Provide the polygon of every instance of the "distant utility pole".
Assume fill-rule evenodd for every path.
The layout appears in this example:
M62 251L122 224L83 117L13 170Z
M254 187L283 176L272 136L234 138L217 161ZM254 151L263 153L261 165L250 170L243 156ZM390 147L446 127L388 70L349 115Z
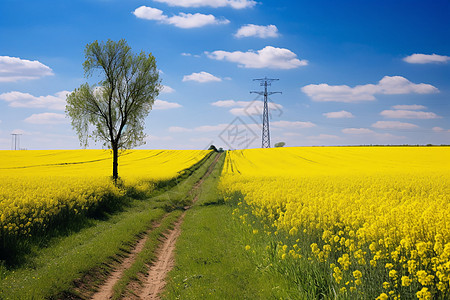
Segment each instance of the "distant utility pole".
M12 138L12 143L11 150L20 150L20 135L22 134L13 134L15 133L11 134Z
M264 92L252 91L249 93L254 93L265 96L264 97L263 119L262 138L262 148L270 148L270 140L269 119L268 96L273 94L280 93L281 95L281 92L268 92L266 87L271 86L272 81L277 81L280 79L270 79L266 77L265 78L259 79L254 79L254 81L258 81L260 82L260 86L264 86Z

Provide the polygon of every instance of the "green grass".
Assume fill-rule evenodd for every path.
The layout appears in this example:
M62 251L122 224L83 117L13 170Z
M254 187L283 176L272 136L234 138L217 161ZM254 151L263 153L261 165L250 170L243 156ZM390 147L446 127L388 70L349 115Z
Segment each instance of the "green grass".
M74 285L75 280L81 286L86 285L88 289L105 278L114 261L127 254L139 238L141 234L150 228L152 222L159 220L169 211L188 203L193 196L186 198L186 194L192 187L205 173L214 155L209 155L202 162L183 172L181 177L170 183L166 183L153 193L154 197L140 200L130 198L120 210L105 214L99 219L84 219L65 228L61 233L53 234L50 238L43 236L41 242L37 241L29 244L29 250L21 256L20 263L7 267L0 265L0 299L30 299L59 298L83 296ZM87 279L89 283L84 282L81 278ZM84 276L89 273L93 276Z
M175 222L180 216L183 212L181 210L177 210L172 212L164 218L161 222L160 226L156 228L149 233L148 238L146 242L142 251L137 255L136 259L130 268L124 271L123 275L120 279L114 286L113 291L113 295L112 299L120 299L126 294L127 290L127 285L132 281L138 281L138 274L140 273L144 274L147 269L147 263L155 259L155 252L159 244L159 240L167 230L172 229Z
M77 293L73 289L72 282L83 274L94 269L101 273L107 272L109 266L103 262L111 262L116 255L124 255L131 247L136 240L139 234L148 229L151 222L160 219L166 212L161 208L154 208L150 202L136 201L135 205L120 213L114 215L106 221L93 221L93 226L85 228L78 232L65 237L54 239L47 248L36 249L33 257L29 257L27 262L21 268L8 272L0 283L0 298L7 299L40 299L49 298L62 292L70 292Z
M288 286L289 282L285 280L283 275L276 272L269 272L263 269L258 263L252 249L248 251L244 249L248 240L252 234L238 222L232 218L233 206L224 203L217 191L216 187L224 161L223 155L211 176L204 182L197 203L186 214L182 227L182 232L177 242L176 253L176 266L169 274L168 284L163 295L164 299L247 299L284 298L284 291Z

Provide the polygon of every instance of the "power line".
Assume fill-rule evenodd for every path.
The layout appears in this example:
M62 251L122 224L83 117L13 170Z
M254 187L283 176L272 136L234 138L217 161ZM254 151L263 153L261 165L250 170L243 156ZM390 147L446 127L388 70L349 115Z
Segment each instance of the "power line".
M270 136L269 119L268 96L273 94L280 93L281 95L281 92L268 92L266 87L271 86L272 81L277 81L280 79L272 79L265 77L261 79L253 79L253 81L258 81L260 82L260 86L264 86L264 91L262 92L256 91L252 91L249 93L254 93L265 96L264 97L263 117L262 138L262 148L270 148Z

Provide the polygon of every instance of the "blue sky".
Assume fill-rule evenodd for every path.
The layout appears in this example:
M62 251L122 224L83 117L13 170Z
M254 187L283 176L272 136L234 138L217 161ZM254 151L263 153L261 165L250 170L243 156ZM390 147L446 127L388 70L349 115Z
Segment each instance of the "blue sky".
M146 120L147 143L141 149L203 149L211 144L228 149L260 146L262 99L249 91L261 91L261 87L253 79L266 77L279 79L268 90L283 92L271 96L271 144L283 141L289 146L383 144L450 144L450 1L434 1L283 1L223 0L147 0L24 1L1 0L0 5L0 149L9 150L12 145L11 133L20 133L20 147L28 149L76 149L80 147L77 137L64 113L65 96L86 81L82 67L85 45L96 40L100 41L126 39L134 52L151 52L156 58L164 89ZM91 142L90 148L100 148L97 144Z

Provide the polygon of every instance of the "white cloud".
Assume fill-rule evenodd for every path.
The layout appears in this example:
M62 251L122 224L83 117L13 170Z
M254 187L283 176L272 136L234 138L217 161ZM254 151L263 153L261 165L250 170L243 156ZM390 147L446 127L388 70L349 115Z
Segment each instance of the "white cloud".
M328 118L352 118L355 116L351 113L343 110L342 111L334 112L324 113L322 114Z
M395 141L395 142L399 140L400 139L404 139L407 137L403 136L397 136L390 133L385 133L379 134L381 133L375 133L374 136L377 139L383 141Z
M295 132L286 132L282 134L284 135L283 136L291 137L291 136L293 137L302 136L302 134Z
M404 110L415 110L426 109L426 107L422 105L417 105L413 104L415 105L396 105L392 107L393 109Z
M238 107L230 109L230 113L237 116L241 116L260 115L262 114L264 106L264 102L259 100L254 100L256 101L237 101L236 104ZM276 111L280 112L283 107L282 105L273 102L269 102L268 105L269 111ZM278 113L279 116L282 113Z
M21 135L28 134L28 133L21 129L15 129L10 133L13 134L19 134Z
M344 128L346 129L342 129L342 132L346 134L370 134L375 132L370 129L366 128Z
M430 55L424 54L413 54L409 56L408 56L403 59L406 62L414 64L418 64L437 63L446 63L450 60L450 56L446 56L434 54Z
M170 141L174 139L170 136L161 136L147 135L144 140L147 142L160 141Z
M263 110L264 102L260 100L248 101L223 100L222 100L211 103L211 105L219 107L228 107L226 108L234 107L230 111L231 114L238 116L242 116L261 115ZM279 104L272 102L268 103L269 110L281 112L283 106Z
M369 84L352 87L345 85L339 85L333 86L326 84L312 84L302 87L302 91L315 101L322 102L327 102L329 101L351 103L352 102L371 101L375 100L375 94L408 94L412 93L425 94L440 92L437 88L431 85L422 83L418 84L413 83L401 76L385 76L376 84Z
M66 119L65 114L51 113L43 113L39 114L33 114L29 117L25 119L25 122L33 124L43 125L44 124L57 124L68 123L68 119Z
M334 135L324 134L320 134L317 136L310 136L306 137L309 139L316 140L328 140L332 139L333 140L338 139L341 137Z
M223 80L209 73L203 71L199 73L193 73L190 75L186 75L184 76L182 81L184 82L189 81L194 81L202 83L211 82L219 82Z
M71 93L68 91L62 91L57 93L53 95L41 96L37 97L32 95L28 93L24 93L16 91L0 94L0 100L8 102L10 107L23 108L46 108L54 110L65 110L66 100L67 95Z
M216 125L207 125L201 126L194 128L194 131L199 132L208 132L217 131L221 131L228 127L230 125L228 124L220 124Z
M283 128L309 128L317 126L313 123L308 121L309 122L295 121L278 121L274 122L271 122L270 125L274 127Z
M193 57L198 58L202 56L196 54L186 53L182 52L184 53L181 53L182 56L189 57Z
M183 106L179 104L174 102L170 102L162 100L156 99L152 108L155 110L163 110L177 108L181 107Z
M432 130L436 132L449 132L450 134L450 129L448 130L445 129L440 127L433 127Z
M287 49L281 48L277 48L270 46L266 46L266 47L255 52L251 50L244 52L238 51L230 52L219 50L211 53L205 52L209 58L217 60L224 60L237 63L240 67L249 68L260 68L283 69L292 69L307 65L309 63L305 60L299 60L296 54Z
M174 93L175 91L172 87L165 85L163 85L162 88L161 93L165 94Z
M224 7L228 6L235 9L251 8L257 4L257 2L253 0L154 0L154 1L167 4L171 6L190 7L195 7L208 6L216 8L220 7Z
M396 121L378 121L370 126L380 129L412 129L420 127L416 125L411 123L407 123Z
M432 112L415 111L409 110L385 110L380 113L380 115L381 115L388 118L395 118L416 119L432 119L441 118L441 117Z
M279 36L278 30L276 26L274 25L261 26L261 25L248 24L241 27L240 27L234 36L238 38L249 37L253 37L251 36L262 38L274 38Z
M188 128L181 127L175 126L170 126L168 130L169 132L178 133L191 132L192 130Z
M15 57L4 56L0 56L0 82L14 82L22 80L28 80L37 79L46 76L54 75L52 69L38 61L32 61L19 58Z
M217 125L205 125L196 127L192 129L190 128L181 127L175 126L169 127L169 132L176 133L196 132L206 132L221 131L225 129L230 124L219 124Z
M171 17L163 14L163 11L152 7L141 6L132 13L137 17L142 19L159 21L161 23L173 25L177 27L185 29L202 27L207 25L218 24L228 24L230 21L226 19L218 19L213 15L210 14L208 15L198 13L192 14L180 13Z
M237 105L237 102L234 100L221 100L211 103L211 105L219 107L232 107Z

